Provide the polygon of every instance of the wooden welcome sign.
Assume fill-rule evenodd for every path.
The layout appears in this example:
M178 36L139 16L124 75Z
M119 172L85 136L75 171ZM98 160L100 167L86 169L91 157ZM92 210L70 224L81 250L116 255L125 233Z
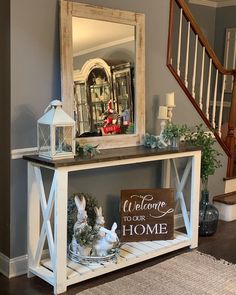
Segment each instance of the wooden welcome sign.
M162 240L173 239L174 237L174 189L138 189L134 190L121 190L121 204L120 208L121 218L121 241L125 242L142 241Z

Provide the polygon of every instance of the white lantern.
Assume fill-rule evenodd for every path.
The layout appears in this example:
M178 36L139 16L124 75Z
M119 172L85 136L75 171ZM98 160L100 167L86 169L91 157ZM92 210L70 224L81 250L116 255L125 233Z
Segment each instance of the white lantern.
M71 158L75 156L75 122L68 114L63 111L62 106L62 102L58 100L53 100L49 106L46 110L44 115L38 120L37 125L37 132L38 150L39 156L50 159L54 159Z

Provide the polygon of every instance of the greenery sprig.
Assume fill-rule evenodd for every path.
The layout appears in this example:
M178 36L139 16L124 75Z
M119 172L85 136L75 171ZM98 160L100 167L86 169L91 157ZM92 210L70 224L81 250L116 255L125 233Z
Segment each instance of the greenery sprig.
M75 234L75 238L77 242L80 246L90 246L94 244L99 238L99 233L98 235L99 230L89 225L85 225L81 231L76 231Z
M147 133L144 135L143 142L144 146L150 148L154 149L157 148L162 148L166 147L160 139L160 136L158 136L151 134Z
M179 124L175 124L170 122L170 123L167 124L163 131L162 135L165 141L167 141L173 139L175 137L179 137L179 138L186 135L189 131L189 129L186 124L183 125Z
M216 169L222 167L221 162L218 157L223 155L214 148L215 140L211 133L205 131L202 124L199 125L195 126L195 129L191 132L187 134L186 133L185 139L188 144L194 146L198 146L202 148L201 153L202 151L201 158L201 179L203 187L203 191L207 191L208 179L209 176L214 174Z
M78 143L76 147L76 152L77 156L87 156L92 157L100 153L100 151L98 147L98 145L94 146L90 144L87 144L83 146L80 146Z

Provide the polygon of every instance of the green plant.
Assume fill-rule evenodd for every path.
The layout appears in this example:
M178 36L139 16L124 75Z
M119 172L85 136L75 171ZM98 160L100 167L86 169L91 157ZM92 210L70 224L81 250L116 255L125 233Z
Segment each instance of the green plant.
M87 156L92 157L100 153L100 151L98 147L98 145L94 146L90 144L87 144L83 146L80 146L78 143L76 146L76 152L77 156Z
M195 129L187 135L185 139L188 144L194 146L198 146L202 148L201 153L201 178L203 189L203 191L207 191L208 179L209 176L214 174L216 169L222 166L220 161L219 158L222 154L220 153L214 148L215 140L212 135L212 133L206 132L203 129L203 125L201 124L196 126L195 125Z
M134 134L135 130L135 126L134 123L130 123L130 124L127 129L125 133L128 134Z
M94 228L93 227L89 225L85 225L81 231L77 232L75 232L75 238L77 242L80 246L89 246L93 244L98 240L99 236L98 231L99 233L99 230Z
M163 134L162 132L163 139L167 141L173 139L175 137L181 137L187 134L189 130L189 129L186 124L181 125L181 124L168 123L164 129Z
M146 133L143 137L143 145L148 148L156 149L161 148L159 149L164 148L168 145L164 143L160 138L160 136L157 136L152 134Z
M154 148L158 148L158 140L157 136L147 133L146 133L143 140L144 144L145 147Z

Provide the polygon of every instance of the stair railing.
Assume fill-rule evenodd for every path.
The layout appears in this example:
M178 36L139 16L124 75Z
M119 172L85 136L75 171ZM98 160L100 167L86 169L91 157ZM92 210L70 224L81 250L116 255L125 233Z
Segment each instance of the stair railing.
M229 177L233 175L235 145L235 139L234 132L236 124L236 70L228 70L224 68L211 47L208 41L202 32L184 0L170 0L170 12L168 42L167 63L168 67L203 120L210 130L214 133L215 137L222 147L228 157L228 161L227 176ZM225 98L226 75L231 75L233 82L232 96L229 103ZM231 106L228 115L228 130L226 140L222 140L222 127L223 117L227 116L227 107Z

